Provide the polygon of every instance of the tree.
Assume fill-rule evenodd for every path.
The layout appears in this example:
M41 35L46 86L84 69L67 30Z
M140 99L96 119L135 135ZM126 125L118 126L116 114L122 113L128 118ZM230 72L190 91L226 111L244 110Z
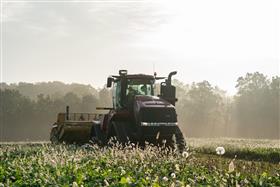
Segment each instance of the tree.
M34 110L34 103L28 98L21 95L18 91L14 90L7 90L9 89L1 90L0 88L0 99L1 103L0 108L0 113L1 117L0 124L1 133L0 134L0 139L5 141L10 140L19 140L23 138L27 132L29 128L29 124L27 119L30 119L30 113L32 114Z
M108 89L105 87L99 91L99 106L105 107L109 107L112 106L112 91Z
M280 137L280 101L280 77L276 76L271 78L273 79L272 80L270 86L270 97L271 115L272 127L275 133L278 132L275 136L273 136L279 139ZM278 131L277 130L278 128Z
M64 97L63 99L65 104L65 106L63 107L69 106L71 111L74 112L82 111L81 110L81 105L80 107L81 101L81 99L75 94L71 92L68 92Z
M92 95L87 95L82 97L82 104L81 102L82 107L81 105L82 111L80 112L93 112L97 109L96 108L98 101L96 97Z
M221 128L221 123L223 123L223 118L219 115L221 110L222 98L219 94L216 93L216 89L212 87L208 81L205 81L197 83L193 83L190 88L185 97L181 102L182 108L178 111L181 124L185 122L186 130L190 136L214 136L220 134Z
M262 94L262 93L267 91L269 86L270 80L269 82L268 78L261 73L257 72L253 73L247 73L245 77L240 77L237 79L237 83L236 87L238 90L237 96L238 95L246 95L254 93L257 93Z
M266 76L258 72L253 73L247 73L245 77L238 77L236 88L239 90L235 98L235 117L237 121L237 128L240 136L244 137L253 137L262 138L277 137L276 131L278 134L276 127L272 121L272 116L276 111L279 115L279 106L274 106L273 108L273 103L279 99L279 88L277 91L277 78L271 82Z

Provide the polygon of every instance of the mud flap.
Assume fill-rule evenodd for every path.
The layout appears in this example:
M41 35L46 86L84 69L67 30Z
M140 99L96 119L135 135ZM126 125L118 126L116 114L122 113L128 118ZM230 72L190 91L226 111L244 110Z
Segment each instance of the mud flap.
M108 142L107 141L105 134L102 132L101 128L101 125L99 124L93 124L91 132L91 139L93 142L98 144L99 145L104 145Z

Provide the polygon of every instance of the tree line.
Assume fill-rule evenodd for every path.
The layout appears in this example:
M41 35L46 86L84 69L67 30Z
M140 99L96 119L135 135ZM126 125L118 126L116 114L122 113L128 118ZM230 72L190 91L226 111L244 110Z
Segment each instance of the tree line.
M60 112L65 112L66 106L70 106L70 112L96 112L95 109L98 106L109 106L111 101L106 98L110 98L110 91L105 88L95 92L93 94L87 93L88 86L84 86L84 91L80 92L83 87L81 87L78 91L74 89L68 88L74 85L63 85L71 91L64 94L53 90L51 95L40 93L36 97L29 97L28 95L24 94L13 85L14 89L9 89L8 85L3 89L0 90L0 141L14 141L37 140L48 140L51 126L56 120L57 114ZM41 90L41 84L34 85L27 83L20 83L20 89L24 87L27 91L29 86L34 87L39 87L36 89ZM48 83L51 87L53 83ZM45 88L45 83L42 84ZM49 94L50 90L48 90Z
M254 73L248 73L244 76L238 78L236 83L237 93L233 96L229 96L222 90L206 81L189 84L185 84L177 80L172 81L177 89L177 93L178 101L176 105L179 123L184 132L187 137L232 137L255 138L264 138L279 139L280 133L279 115L280 79L277 75L270 79L262 73L256 72ZM29 83L9 84L1 83L0 98L0 141L9 141L40 140L48 140L51 126L55 121L57 113L65 111L65 106L69 105L72 112L95 112L96 106L112 106L111 90L105 88L101 89L96 89L89 85L75 84L65 84L61 82L49 82L33 84Z

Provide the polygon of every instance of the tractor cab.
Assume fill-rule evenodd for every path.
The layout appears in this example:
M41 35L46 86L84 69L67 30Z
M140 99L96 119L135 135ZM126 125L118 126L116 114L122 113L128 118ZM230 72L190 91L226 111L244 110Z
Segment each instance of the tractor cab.
M112 76L108 78L107 83L107 87L111 87L113 82L114 83L113 88L113 108L117 110L129 108L129 107L133 102L134 98L138 95L149 96L154 96L154 89L155 77L150 75L139 74L127 75L127 71L125 70L120 70L118 76Z
M135 96L151 96L149 97L155 96L155 81L158 80L165 79L165 77L156 77L156 75L134 74L128 75L126 70L120 70L118 76L112 76L108 77L107 82L107 87L111 87L114 82L113 89L113 108L117 110L129 108L132 104ZM175 98L176 92L175 87L171 83L171 77L178 72L171 72L166 80L160 84L160 93L159 97L165 100L174 105L177 100L176 96Z

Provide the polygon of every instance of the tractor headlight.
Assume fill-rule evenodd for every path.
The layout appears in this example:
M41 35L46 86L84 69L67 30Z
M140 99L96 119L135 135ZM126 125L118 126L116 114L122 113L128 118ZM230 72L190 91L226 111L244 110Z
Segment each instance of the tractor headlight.
M141 126L148 126L148 123L146 122L141 122Z
M141 122L141 126L176 126L179 124L176 122Z

